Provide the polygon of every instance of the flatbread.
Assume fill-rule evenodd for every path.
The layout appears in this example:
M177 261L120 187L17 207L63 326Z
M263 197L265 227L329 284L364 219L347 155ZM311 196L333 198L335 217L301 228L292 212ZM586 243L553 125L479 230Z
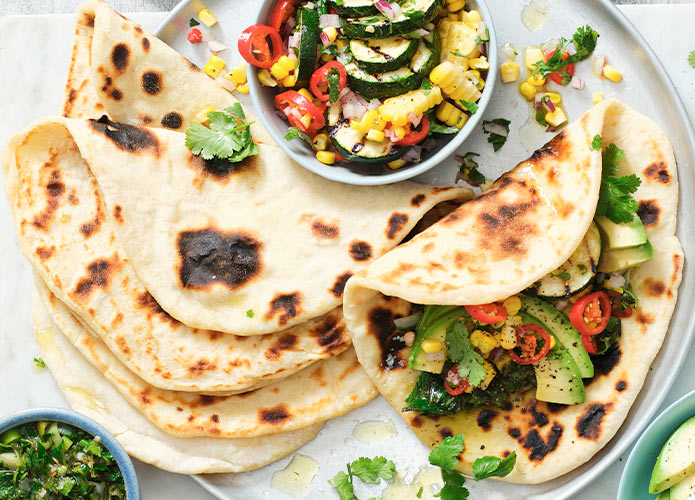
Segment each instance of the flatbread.
M241 472L256 469L280 459L313 439L321 428L321 423L295 431L262 437L229 439L203 437L186 439L176 438L158 429L128 403L98 370L94 368L54 326L40 302L35 301L32 318L36 340L46 364L72 408L96 420L110 431L131 456L165 470L184 474Z
M630 280L640 303L632 317L622 320L622 335L618 347L595 359L596 377L586 383L586 403L572 406L554 405L535 401L535 388L499 408L481 408L435 419L407 411L401 415L426 446L433 447L451 433L464 433L467 443L458 469L470 475L473 461L483 455L504 456L513 451L518 455L515 470L502 480L529 485L551 480L585 463L613 437L625 419L664 340L676 301L683 268L683 252L675 235L678 194L677 169L669 139L652 121L616 100L608 100L590 110L523 163L497 180L491 189L351 278L346 288L344 310L358 358L374 383L395 409L401 411L420 373L406 367L409 349L395 339L393 319L411 314L411 303L456 304L481 303L503 299L523 290L532 282L557 268L575 250L593 216L599 194L594 186L602 164L589 149L593 136L601 134L604 146L613 143L626 152L618 174L636 173L643 182L634 197L639 201L639 213L655 251L655 258L632 270ZM500 254L512 237L519 242L512 245L516 257ZM546 205L532 210L533 218L520 206L539 207L534 198ZM464 249L469 255L459 261L455 255ZM562 208L571 204L573 209L564 217ZM578 221L574 214L584 214Z

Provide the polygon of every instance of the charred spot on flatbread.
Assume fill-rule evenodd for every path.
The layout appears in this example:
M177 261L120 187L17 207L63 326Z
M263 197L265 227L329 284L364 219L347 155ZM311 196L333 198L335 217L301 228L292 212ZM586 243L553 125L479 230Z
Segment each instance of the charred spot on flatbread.
M311 334L321 348L326 352L331 353L339 351L343 349L349 341L349 338L346 334L346 328L343 321L332 315L327 317L317 326L312 329Z
M162 89L163 86L161 73L153 70L148 70L142 74L141 81L141 87L147 94L154 95L158 94Z
M656 161L648 166L643 172L643 174L648 181L658 182L666 185L670 184L671 179L671 175L668 171L667 165L662 161Z
M548 409L551 413L556 414L560 413L566 410L569 406L570 405L558 403L546 403L546 405Z
M425 201L426 197L424 194L418 194L412 197L410 202L413 207L418 207Z
M111 54L111 60L114 68L118 73L122 73L127 67L129 63L130 54L130 50L128 46L124 43L117 43L113 48Z
M625 391L628 385L626 381L625 380L621 380L617 382L615 387L617 392L621 392Z
M54 169L50 172L48 181L46 185L47 202L44 210L33 218L32 225L38 229L45 230L59 206L61 198L65 192L65 186L61 179L60 170ZM42 167L42 168L51 167L53 158Z
M439 433L442 438L445 439L454 435L453 431L447 427L443 427L439 429Z
M199 376L206 371L213 370L217 368L216 364L206 359L202 358L187 367L187 371L190 377L195 377Z
M637 213L645 228L649 228L656 227L659 223L661 210L658 203L655 199L649 200L639 200Z
M123 224L124 220L123 219L122 212L122 208L120 205L116 204L114 207L113 214L114 218L119 224Z
M141 41L143 49L145 52L149 52L150 46L150 42L148 38L147 37L143 37Z
M649 296L656 298L660 297L666 293L666 285L661 281L650 278L646 278L642 283L642 287L646 292Z
M285 351L292 350L297 344L298 340L296 335L291 334L287 333L282 335L274 344L274 345L267 349L265 353L265 357L269 360L276 360L280 358Z
M478 413L477 418L477 425L486 431L488 431L491 429L493 420L498 416L498 412L490 409L483 409Z
M338 276L331 289L330 290L333 295L338 298L342 297L343 295L346 284L349 279L354 273L347 271Z
M259 161L257 156L249 156L238 162L232 162L227 159L215 157L209 160L205 160L201 156L190 153L188 163L191 168L195 171L218 182L225 182L229 179L231 175L237 174L243 171L250 171L257 170Z
M354 240L350 245L349 251L351 256L354 260L359 262L368 260L372 255L372 249L370 244L364 241Z
M411 426L416 428L420 428L424 425L424 421L422 417L420 415L416 415L411 417L410 424Z
M339 236L340 230L338 224L333 223L314 217L311 223L312 234L319 239L334 239Z
M137 296L137 304L148 313L148 319L153 315L157 315L161 319L175 326L179 325L180 322L167 313L147 290L146 290Z
M402 229L405 225L409 219L407 214L403 213L394 212L390 216L386 230L386 234L389 239L394 239Z
M89 120L90 125L93 130L104 135L116 145L121 150L134 153L145 152L151 152L158 156L160 147L156 136L149 130L125 124L111 122L105 114L98 120Z
M150 125L154 120L154 118L152 116L148 115L141 115L139 119L142 124L146 125Z
M110 259L97 259L89 264L86 269L86 275L79 280L72 294L79 298L85 298L89 296L94 288L108 289L111 277L119 269L121 264L118 254L114 254Z
M240 288L259 275L262 268L261 253L263 246L256 238L242 231L225 232L211 228L198 230L184 231L177 236L177 247L180 258L179 273L180 283L183 288L205 289L214 284L221 284L232 290Z
M530 412L535 424L539 427L542 427L548 424L549 422L548 418L546 414L542 412L537 410L537 405L535 402L529 406L529 412Z
M38 257L42 260L46 260L52 256L56 249L57 248L53 245L50 247L40 247L36 248L36 253Z
M521 436L521 432L520 429L516 428L511 428L508 430L508 434L513 438L516 439L520 437Z
M553 157L553 159L560 159L568 150L568 145L566 141L566 130L563 130L547 143L532 154L529 161L539 162L538 161L548 157Z
M585 439L596 440L600 437L601 431L601 425L604 418L611 405L605 405L601 403L594 403L587 408L584 413L577 418L576 427L578 436Z
M268 311L265 316L265 320L270 320L279 315L277 322L279 326L285 326L287 322L301 313L302 309L301 305L303 296L299 291L283 294L278 294L271 300Z
M523 440L522 446L526 449L530 451L529 458L532 461L541 461L550 453L556 449L563 433L563 426L555 421L545 438L535 429L530 430Z
M619 362L622 354L620 349L619 344L614 344L603 354L591 357L595 370L595 377L602 375L608 375ZM587 380L584 385L588 385Z
M181 114L177 112L173 111L164 115L160 122L162 126L167 128L176 130L180 128L183 122L183 118Z
M387 370L395 370L404 368L406 364L402 356L401 351L405 346L405 341L400 331L396 329L394 321L394 316L391 310L385 308L377 307L370 311L368 315L367 332L376 338L381 350L381 368Z
M291 415L286 405L281 404L272 408L259 410L259 421L262 423L272 425L282 425L285 421L291 417Z

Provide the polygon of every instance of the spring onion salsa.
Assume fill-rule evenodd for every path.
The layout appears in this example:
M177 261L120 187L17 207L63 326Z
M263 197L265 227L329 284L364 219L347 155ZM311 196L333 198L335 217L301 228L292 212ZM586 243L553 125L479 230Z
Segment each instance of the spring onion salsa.
M524 292L495 303L467 306L423 306L413 315L395 320L402 344L411 346L408 362L410 368L422 372L406 402L406 411L417 411L434 415L448 415L480 406L502 406L515 393L536 387L536 400L559 404L582 404L585 399L583 379L594 377L594 361L616 349L621 335L621 319L631 317L638 302L630 287L630 270L653 257L654 252L641 221L636 214L637 204L632 195L639 185L639 179L633 175L617 177L617 165L625 153L612 144L605 148L599 135L592 140L591 149L603 150L603 177L595 218L577 249L561 267L545 276Z
M278 0L266 25L256 24L245 29L237 42L242 58L258 69L258 79L264 86L277 88L274 105L290 126L286 140L303 139L316 151L316 158L327 165L342 160L399 168L408 163L420 161L422 149L436 149L438 140L431 135L457 133L476 110L489 68L487 57L488 31L479 11L469 9L462 0L429 0L320 0L314 1Z
M0 498L8 500L61 499L109 500L126 499L125 484L116 460L102 444L100 438L92 436L84 431L63 423L40 421L25 424L7 431L0 435Z

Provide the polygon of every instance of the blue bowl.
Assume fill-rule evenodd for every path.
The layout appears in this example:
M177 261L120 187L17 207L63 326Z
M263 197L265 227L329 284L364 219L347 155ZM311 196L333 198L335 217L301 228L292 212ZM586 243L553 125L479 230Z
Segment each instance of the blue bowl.
M99 436L102 442L115 459L121 471L124 480L128 500L140 500L140 490L135 470L132 462L127 453L117 441L114 436L101 425L87 416L68 409L56 408L40 408L26 410L10 414L0 418L0 434L10 429L30 422L45 421L53 421L67 424L80 429L94 436Z
M649 425L635 445L627 461L618 489L618 500L649 500L657 497L648 493L649 484L652 472L661 449L675 430L688 419L695 416L695 390L685 395L672 404Z

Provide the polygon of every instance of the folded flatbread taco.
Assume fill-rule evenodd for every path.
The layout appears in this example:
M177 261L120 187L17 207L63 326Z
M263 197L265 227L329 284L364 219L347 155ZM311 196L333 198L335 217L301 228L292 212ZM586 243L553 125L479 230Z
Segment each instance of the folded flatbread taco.
M347 281L344 312L358 358L378 388L427 446L433 447L450 435L463 432L467 443L458 468L470 474L473 461L480 456L518 454L515 470L504 481L534 484L555 478L585 463L609 441L625 419L662 344L675 305L683 267L683 253L675 235L678 185L675 159L667 137L652 121L616 100L607 100L592 109L526 160L494 182L490 188L408 242L396 248Z

